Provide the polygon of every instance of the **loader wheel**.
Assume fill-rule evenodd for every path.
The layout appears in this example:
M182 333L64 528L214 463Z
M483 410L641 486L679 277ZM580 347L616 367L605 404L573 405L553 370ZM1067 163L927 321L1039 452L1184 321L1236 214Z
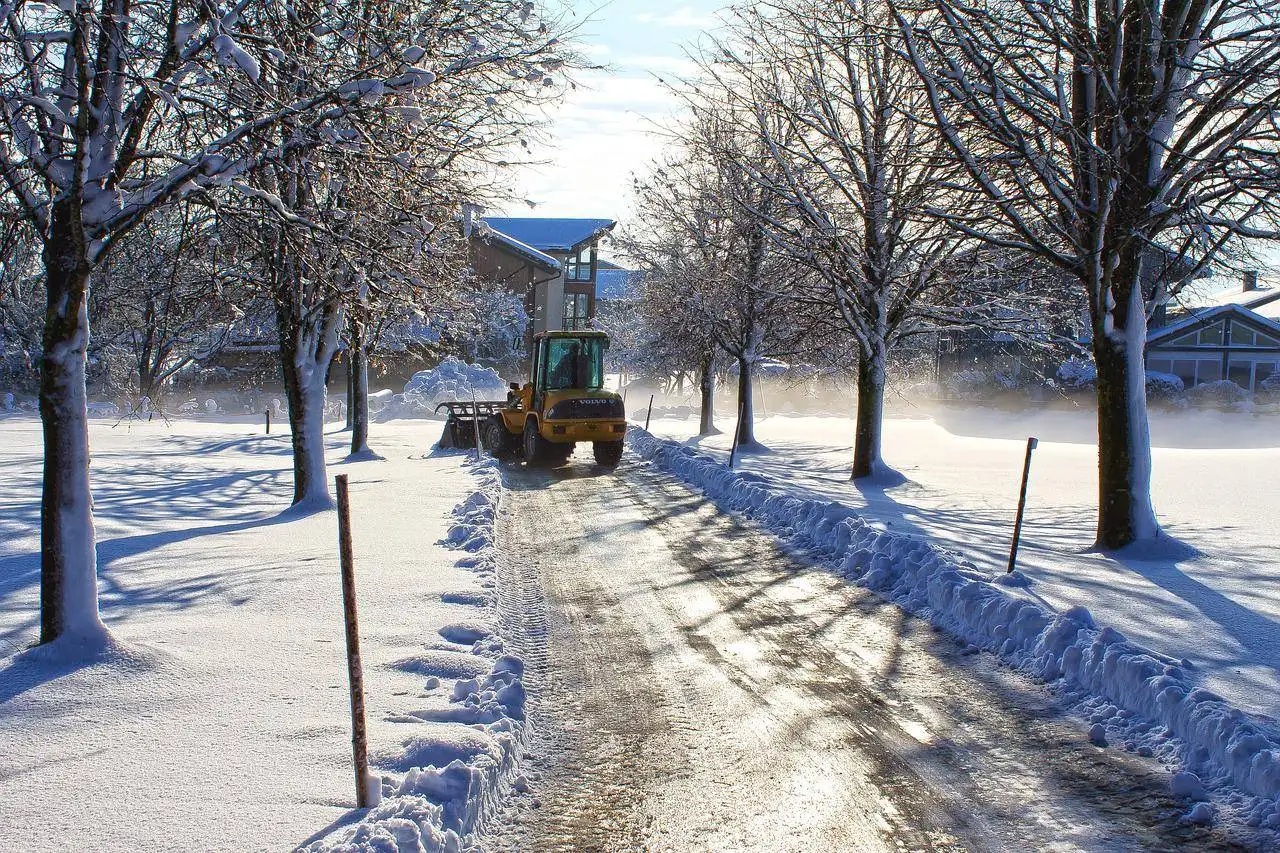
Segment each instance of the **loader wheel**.
M523 452L525 462L530 465L539 465L548 463L559 457L554 454L555 446L540 436L535 419L526 420L523 436Z
M624 441L615 441L611 442L594 442L593 447L594 458L599 465L612 468L618 465L622 457L624 445Z
M511 435L499 418L487 422L482 432L482 438L485 449L496 458L507 458L514 449Z

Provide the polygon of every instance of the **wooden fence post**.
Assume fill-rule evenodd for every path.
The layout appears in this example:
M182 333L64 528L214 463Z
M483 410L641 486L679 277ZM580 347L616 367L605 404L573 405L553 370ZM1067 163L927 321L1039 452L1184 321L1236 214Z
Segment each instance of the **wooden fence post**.
M352 724L352 744L358 808L371 808L381 800L381 790L374 790L368 766L366 718L361 659L360 655L349 500L347 475L338 475L336 480L339 526L339 539L345 627Z
M264 411L266 422L266 434L270 436L271 430L271 413L270 408Z
M1015 525L1007 569L1007 573L1012 573L1015 569L1020 542L1020 536L1023 523L1029 476L1033 452L1038 445L1038 439L1030 437L1027 442L1027 446L1020 492Z

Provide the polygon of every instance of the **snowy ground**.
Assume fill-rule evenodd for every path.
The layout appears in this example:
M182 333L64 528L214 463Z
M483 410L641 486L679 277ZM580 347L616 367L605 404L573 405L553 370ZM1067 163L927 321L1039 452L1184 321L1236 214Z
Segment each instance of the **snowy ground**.
M907 479L899 485L855 486L848 483L852 423L841 417L768 416L757 424L757 437L771 452L743 456L738 467L784 481L799 493L841 501L898 532L918 533L946 545L984 568L1002 570L1007 558L1027 435L1042 439L1034 459L1019 566L1033 582L1023 594L1061 610L1086 605L1100 624L1117 627L1131 639L1177 659L1188 658L1203 685L1252 712L1280 717L1280 573L1277 569L1275 520L1280 517L1280 424L1275 417L1201 413L1156 416L1153 423L1156 507L1166 531L1175 539L1157 552L1112 558L1091 552L1096 501L1096 447L1091 413L1051 411L1015 413L980 409L939 411L889 419L885 431L885 459ZM727 453L727 434L698 442L696 419L653 419L653 433L698 444L703 449Z
M603 472L582 458L554 472L509 467L498 531L505 589L528 587L546 602L525 606L525 630L512 635L528 662L534 747L528 761L531 792L514 800L491 849L507 851L725 851L1101 851L1234 849L1224 839L1253 832L1220 820L1208 828L1182 819L1192 804L1171 792L1169 774L1152 758L1090 743L1087 724L1065 712L1050 690L887 602L883 597L800 558L758 525L720 507L630 453L616 473Z
M122 647L90 667L48 669L17 653L36 637L38 618L39 423L27 417L0 422L0 665L0 851L287 850L325 835L327 830L355 818L335 514L280 516L292 493L288 434L262 435L259 423L93 423L91 431L103 618ZM392 777L440 755L442 725L469 732L481 750L494 747L488 732L439 721L454 679L438 679L450 663L458 677L485 677L496 654L472 654L471 645L494 621L483 576L456 564L460 553L435 546L455 522L449 511L478 486L460 457L424 458L440 431L438 421L378 425L372 444L390 460L342 464L346 434L329 435L330 474L350 475L371 752L378 767Z

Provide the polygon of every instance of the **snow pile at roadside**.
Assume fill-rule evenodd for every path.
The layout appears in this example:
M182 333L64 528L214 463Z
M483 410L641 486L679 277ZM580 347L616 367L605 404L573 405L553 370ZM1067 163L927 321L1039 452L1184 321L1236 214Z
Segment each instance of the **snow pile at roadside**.
M400 418L421 418L434 416L436 405L444 402L504 399L507 385L495 370L467 363L450 355L435 368L414 374L404 388L404 392L390 397L378 414L379 421Z
M368 812L360 822L304 849L317 853L323 851L397 853L462 850L469 835L479 829L516 778L518 760L525 738L524 661L504 651L504 642L493 632L494 522L501 482L493 460L471 466L481 486L453 511L455 523L441 544L464 553L457 565L476 573L485 592L468 598L465 603L481 605L483 617L449 624L439 630L441 639L428 645L423 653L395 663L396 668L423 676L429 705L401 720L416 733L396 749L371 757L374 768L388 772L382 777L383 802Z
M750 516L790 544L808 551L835 571L917 613L970 644L988 650L1043 681L1054 683L1093 726L1090 737L1100 744L1110 740L1136 752L1182 765L1175 785L1188 800L1202 800L1210 788L1250 827L1280 830L1280 726L1268 718L1251 718L1213 693L1195 687L1183 662L1170 659L1130 642L1116 629L1097 626L1087 609L1078 606L1059 613L1009 594L970 562L914 536L888 532L869 523L841 503L798 499L759 475L736 472L708 456L633 427L627 439L634 452L703 491L720 506ZM1187 819L1201 819L1213 814L1208 805L1191 809Z

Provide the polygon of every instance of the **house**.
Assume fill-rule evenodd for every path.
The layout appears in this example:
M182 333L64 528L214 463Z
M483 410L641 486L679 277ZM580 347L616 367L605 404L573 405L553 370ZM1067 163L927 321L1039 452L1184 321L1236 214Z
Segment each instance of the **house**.
M482 217L471 231L472 268L481 280L504 285L513 292L525 294L525 307L529 317L528 342L539 331L590 329L595 316L599 240L616 226L615 220L605 219Z
M1151 330L1148 336L1146 362L1148 370L1177 375L1189 387L1207 382L1229 379L1247 390L1256 391L1263 380L1280 371L1280 286L1261 280L1257 271L1244 272L1240 283L1222 289L1222 280L1211 280L1208 285L1180 294L1178 305L1170 310L1167 324Z

